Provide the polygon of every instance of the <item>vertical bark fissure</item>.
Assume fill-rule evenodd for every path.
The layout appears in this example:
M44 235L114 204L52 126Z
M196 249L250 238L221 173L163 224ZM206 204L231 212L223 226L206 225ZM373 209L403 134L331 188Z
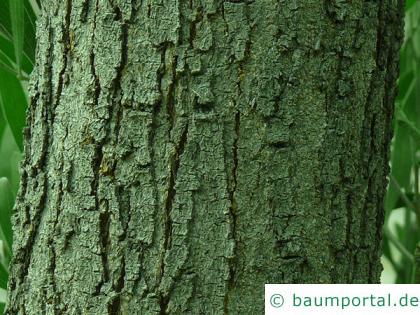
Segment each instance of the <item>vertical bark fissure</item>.
M72 0L67 0L65 10L66 10L65 17L65 21L62 32L63 52L62 59L63 57L63 64L62 68L59 73L58 80L58 85L56 95L57 98L54 104L54 111L59 105L61 100L61 96L64 82L64 78L67 68L70 50L72 45L71 41L70 28L71 23L72 5ZM54 123L55 115L52 115L51 119L52 121L52 126Z
M152 148L151 156L153 165L155 163L154 141L156 134L156 124L157 116L161 110L166 110L167 122L167 141L175 145L174 151L169 158L169 177L166 189L166 197L163 204L163 246L160 261L160 268L157 283L156 291L158 295L159 314L166 314L170 299L170 292L165 292L161 287L164 280L166 268L166 258L170 250L172 243L173 224L171 214L176 192L175 186L177 182L178 171L180 166L180 158L184 151L188 135L188 122L187 122L177 143L173 140L175 136L174 129L180 117L177 117L175 91L178 80L176 69L178 60L178 56L175 50L178 43L166 39L160 44L161 54L161 59L158 79L158 83L160 94L160 99L159 106L155 107L149 140L149 144ZM156 204L155 209L155 218L160 208L158 203L159 197L159 192L156 180L156 169L154 165L152 171L152 179L154 183L154 188ZM164 92L163 88L163 81L166 75L169 79L169 83ZM152 8L149 3L147 16L150 17ZM170 64L170 68L167 59L171 57ZM176 10L180 11L179 5ZM177 40L179 42L179 31Z
M100 212L98 225L99 225L100 254L103 272L101 281L97 284L96 288L95 295L99 295L102 287L109 279L109 269L107 252L109 220L109 214ZM99 77L96 71L95 60L95 45L97 21L97 17L99 9L99 0L96 0L93 15L93 26L91 40L92 44L89 57L90 59L90 70L94 80L94 93L93 106L97 107L99 103L99 99L101 92L101 87ZM103 153L102 148L104 141L103 139L100 143L94 143L94 154L92 162L92 166L94 177L91 186L91 194L93 195L95 202L95 210L100 211L101 204L99 199L98 192L100 177L100 170L103 157Z
M92 189L91 193L93 194L95 201L95 210L100 211L99 216L99 225L100 252L103 270L103 277L102 281L98 284L96 294L100 294L100 291L103 284L109 281L109 273L108 256L107 251L109 240L109 229L110 219L108 211L101 212L101 202L98 195L99 182L100 178L100 167L103 157L102 144L95 144L95 154L92 166L94 170L94 179L92 183Z
M51 259L51 263L50 267L52 288L55 300L54 306L61 305L61 293L57 292L56 283L56 260L57 254L54 241L58 234L56 231L57 227L57 223L59 222L59 217L62 210L62 203L64 192L63 181L63 177L60 177L58 186L57 190L58 192L57 200L55 204L55 208L56 214L52 229L53 233L52 237L49 238L48 242L51 252L52 257ZM59 167L60 173L63 173L64 163L64 157L61 153L60 165ZM65 143L68 133L68 128L66 128L65 137L64 135L63 143ZM54 311L56 311L56 307Z
M229 206L229 215L231 222L229 222L230 235L230 239L233 243L232 256L227 258L228 268L228 278L226 284L225 295L223 301L223 311L225 315L229 314L231 299L235 289L236 279L236 275L238 267L238 239L237 232L238 204L236 198L236 192L238 184L239 147L241 124L241 109L239 101L245 94L243 93L241 85L243 83L241 78L245 72L244 70L250 57L251 47L251 34L255 25L250 23L250 19L248 6L244 7L246 24L247 22L251 24L243 49L243 55L241 58L230 56L235 60L234 65L237 69L236 87L237 99L233 101L234 105L233 136L234 137L232 147L232 163L231 174L227 177L232 179L232 186L228 192ZM229 24L226 18L225 11L225 5L224 2L221 6L221 14L226 32L234 32L234 30L229 30ZM237 1L238 5L243 1ZM244 3L248 5L252 3L251 2ZM235 3L233 0L229 2Z
M126 269L125 262L125 254L121 259L121 272L117 280L115 288L115 292L117 292L118 296L116 296L109 306L108 309L110 315L117 315L121 314L121 297L120 295L125 285L125 279L124 281L125 275L125 267Z
M368 209L375 192L372 187L375 183L369 169L375 154L375 148L372 142L374 135L374 127L375 117L370 108L371 105L377 92L377 84L376 82L380 76L382 64L381 59L381 55L384 49L383 44L384 18L384 0L379 2L377 16L377 37L375 59L376 67L369 83L369 87L365 105L364 107L363 133L361 139L361 159L364 159L367 153L367 163L364 174L369 178L365 178L367 187L367 191L361 214L363 219L359 222L360 238L362 243L361 246L365 243L367 228L367 219ZM352 266L355 267L356 258L361 248L354 248L351 255ZM348 281L354 283L354 273L350 273ZM372 267L370 263L368 273L370 277ZM368 140L369 142L368 148L365 147ZM382 211L379 207L376 211Z
M124 70L128 62L128 37L129 23L133 22L135 17L135 13L133 10L129 22L121 23L121 50L120 63L117 69L117 73L113 83L114 94L113 95L113 99L118 101L116 104L116 108L111 110L111 118L115 110L116 114L114 131L118 144L118 136L121 128L122 106L122 86L121 82ZM120 314L121 310L121 294L125 285L126 252L124 254L121 258L121 263L120 272L115 283L113 280L113 288L117 295L112 301L109 306L109 314ZM115 6L114 12L118 21L122 21L122 15L119 8ZM109 235L109 223L107 229L107 234L108 242L110 242ZM124 241L127 237L126 231L124 233ZM131 216L129 209L127 215ZM110 138L109 133L106 138ZM126 221L130 223L130 218ZM111 128L109 128L109 132L111 132Z
M171 161L169 184L167 192L167 197L165 203L165 222L164 231L163 258L161 266L161 270L160 283L164 277L165 271L165 258L167 253L171 247L172 229L172 223L171 213L176 192L175 185L176 185L178 170L180 166L180 160L185 148L188 138L188 127L189 129L188 122L184 128L183 132L178 143L177 144L173 158L173 161ZM160 314L167 314L166 311L169 301L169 296L166 296L160 293L160 305L161 309Z
M64 46L63 53L63 65L59 73L57 91L54 93L51 89L51 106L49 113L51 128L51 134L49 137L49 143L54 143L54 122L56 114L55 112L60 103L64 81L64 76L67 69L70 46L70 31L72 7L72 0L67 0L64 6L65 7L64 22L62 28L62 41ZM57 199L55 203L54 209L56 213L54 223L53 221L52 235L48 238L47 243L50 253L49 269L51 278L50 279L55 302L54 305L59 305L60 297L56 289L56 252L54 239L55 239L56 228L61 210L61 204L63 196L63 181L61 177L58 182L57 193ZM64 161L64 157L61 156L59 169L63 171ZM47 194L48 184L48 180L44 184L46 189L45 194ZM44 157L46 163L48 163L47 156ZM51 79L53 74L51 65ZM53 103L54 96L57 97ZM54 313L56 312L56 308L54 306ZM45 203L43 207L45 207ZM66 135L67 137L67 130Z
M235 274L236 262L237 240L236 230L237 210L237 203L235 199L235 194L237 186L238 157L238 145L240 134L240 112L238 109L235 115L234 126L235 136L232 149L233 163L231 174L233 180L233 184L229 194L230 205L229 210L231 221L231 236L234 243L233 256L232 258L228 258L229 264L229 278L227 282L227 287L224 299L224 313L229 315L229 296L231 292L235 286Z
M171 82L168 88L167 112L169 126L168 133L168 138L171 139L171 134L174 127L176 118L175 97L175 89L177 82L176 73L177 57L175 54L174 59L174 63L173 63L171 71L172 71L172 75ZM167 49L167 48L163 49L166 53Z
M99 232L101 252L101 258L103 270L103 277L96 287L96 295L100 295L102 286L111 280L112 288L116 294L108 305L108 312L111 314L119 314L121 305L121 292L124 288L125 266L125 254L122 258L122 266L116 280L112 279L110 262L108 257L112 240L110 232L110 227L113 222L111 213L109 207L109 203L107 199L101 199L99 195L99 186L103 175L107 175L102 171L104 160L104 146L111 142L113 130L118 142L118 136L120 128L122 112L121 94L122 90L121 82L123 71L127 64L128 44L128 26L127 22L122 22L122 14L119 7L112 7L115 21L121 22L121 38L119 38L121 47L121 54L115 76L111 82L110 91L113 101L109 108L109 114L107 120L103 123L106 130L105 136L99 142L95 143L94 166L94 176L92 192L95 198L95 206L99 212ZM96 37L95 33L96 27L96 21L99 2L97 1L94 16L94 24L92 37L93 47L90 55L91 69L95 83L94 105L98 106L99 102L99 98L102 91L99 78L96 72L94 47ZM111 121L115 119L115 126L112 130ZM126 232L123 237L127 237ZM112 169L111 173L115 172Z
M91 39L92 45L90 53L90 61L91 73L94 79L94 83L95 87L94 92L94 106L97 106L101 90L101 88L99 78L96 72L95 65L95 59L94 46L95 38L96 24L96 20L98 12L98 1L100 0L96 0L95 5L93 21L93 26Z
M352 207L351 190L346 191L346 201L345 205L346 209L346 218L345 247L348 252L354 250L351 237L352 237L352 233L353 221L355 217L354 213L354 207ZM341 179L343 186L349 186L349 181L346 177L346 172L344 163L346 162L340 159L340 173ZM347 282L352 283L352 277L355 261L354 256L349 255L351 256L349 261L348 268L348 275ZM354 33L354 37L350 48L354 51L360 30L360 19L359 19ZM338 67L340 80L341 78L341 74L344 69L343 65L343 61L344 55L340 54L339 64ZM337 82L335 91L338 95L339 89L338 79ZM331 227L333 224L331 221Z

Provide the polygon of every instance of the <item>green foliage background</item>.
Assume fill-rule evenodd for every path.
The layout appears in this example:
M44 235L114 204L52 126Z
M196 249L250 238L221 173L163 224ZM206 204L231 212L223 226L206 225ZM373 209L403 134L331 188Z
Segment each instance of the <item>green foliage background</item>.
M386 214L383 245L383 261L385 268L382 282L409 283L420 283L420 182L419 178L420 152L420 0L406 0L406 36L401 52L401 74L398 82L399 90L394 118L394 135L392 150L390 183L386 203ZM0 310L2 314L6 297L6 290L12 246L12 232L10 218L19 182L18 168L23 148L22 133L25 123L25 115L28 105L27 82L34 65L35 48L36 44L35 29L36 18L40 10L40 0L0 0Z
M400 53L400 76L398 82L399 93L397 98L394 119L394 136L392 146L390 183L386 199L386 214L384 232L383 249L385 270L383 281L401 283L420 283L420 197L419 193L420 189L419 169L420 163L420 0L406 0L405 33L404 43Z

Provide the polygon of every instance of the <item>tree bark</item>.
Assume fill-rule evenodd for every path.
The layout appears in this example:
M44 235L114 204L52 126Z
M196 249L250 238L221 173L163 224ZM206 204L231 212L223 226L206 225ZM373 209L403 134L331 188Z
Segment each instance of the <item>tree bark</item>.
M403 1L383 0L379 1L171 0L48 0L38 21L37 65L32 77L30 106L25 133L25 154L21 170L21 184L14 215L14 255L11 268L8 314L263 314L264 283L378 283L381 274L380 251L393 105L398 67L398 53L402 38Z

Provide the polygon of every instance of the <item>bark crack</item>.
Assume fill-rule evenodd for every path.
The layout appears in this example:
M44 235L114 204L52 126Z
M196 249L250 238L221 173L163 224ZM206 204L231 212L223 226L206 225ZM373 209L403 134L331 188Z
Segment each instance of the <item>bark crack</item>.
M95 65L94 40L95 42L96 21L98 9L98 0L97 0L95 9L94 14L93 27L91 41L92 39L92 49L90 55L90 61L91 71L92 75L93 75L95 88L94 89L94 105L98 104L99 97L101 89L99 78L96 72Z
M164 242L164 247L161 264L160 283L162 282L164 276L165 270L165 257L171 246L172 236L172 223L171 213L176 192L176 188L175 188L178 172L180 165L180 159L184 151L188 138L188 122L185 127L175 151L171 165L169 184L167 192L167 196L165 204L165 219ZM166 314L167 306L169 302L169 297L164 295L160 292L160 314Z
M236 233L237 209L237 203L235 199L235 194L237 186L238 155L238 145L240 133L240 112L238 109L235 115L235 137L232 148L233 160L232 175L233 183L232 188L229 193L229 197L230 203L229 212L232 220L231 227L231 232L234 243L233 253L232 258L228 258L229 266L229 277L227 285L227 291L225 295L224 302L224 314L228 314L229 295L230 295L235 286L235 269L236 263L237 237Z
M117 294L117 295L109 306L108 309L108 313L111 314L120 314L121 310L121 293L125 285L125 257L124 255L121 259L121 269L119 277L117 281L117 283L114 289Z

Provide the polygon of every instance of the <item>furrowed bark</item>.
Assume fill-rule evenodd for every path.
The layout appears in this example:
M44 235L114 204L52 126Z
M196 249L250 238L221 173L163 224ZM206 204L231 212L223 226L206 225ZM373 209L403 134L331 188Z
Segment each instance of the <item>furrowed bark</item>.
M32 79L21 184L14 216L14 255L10 272L8 314L263 314L264 283L378 283L381 270L380 245L394 97L398 66L398 53L402 37L402 1L312 1L130 0L52 0L46 1L38 23L37 63Z

